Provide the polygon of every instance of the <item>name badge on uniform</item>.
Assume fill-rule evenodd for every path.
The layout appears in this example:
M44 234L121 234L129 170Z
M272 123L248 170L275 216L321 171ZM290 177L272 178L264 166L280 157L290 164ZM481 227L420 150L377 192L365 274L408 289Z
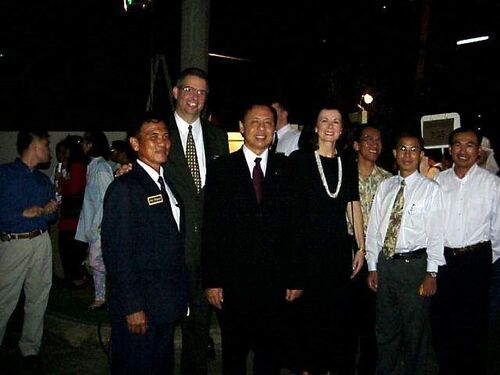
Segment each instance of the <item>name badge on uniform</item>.
M151 206L151 205L155 205L158 204L163 203L163 198L162 194L160 194L156 195L147 197L148 204Z

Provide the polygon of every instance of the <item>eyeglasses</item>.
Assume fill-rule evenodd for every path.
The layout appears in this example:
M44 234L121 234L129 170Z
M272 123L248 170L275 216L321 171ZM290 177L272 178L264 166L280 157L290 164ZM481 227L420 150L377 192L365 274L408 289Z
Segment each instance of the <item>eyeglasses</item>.
M191 94L195 93L199 96L201 96L205 97L207 94L208 93L207 90L197 89L189 86L185 86L181 88L183 92Z

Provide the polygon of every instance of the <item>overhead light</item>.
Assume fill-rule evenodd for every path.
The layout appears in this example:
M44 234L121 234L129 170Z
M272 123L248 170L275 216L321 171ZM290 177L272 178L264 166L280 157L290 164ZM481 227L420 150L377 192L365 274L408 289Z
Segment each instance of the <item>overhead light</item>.
M489 36L482 36L478 37L472 38L460 40L455 43L458 45L460 45L474 43L484 41L489 39Z
M214 57L224 59L239 61L251 61L251 60L243 58L236 57L232 56L219 54L213 53L209 53L208 55L212 57Z

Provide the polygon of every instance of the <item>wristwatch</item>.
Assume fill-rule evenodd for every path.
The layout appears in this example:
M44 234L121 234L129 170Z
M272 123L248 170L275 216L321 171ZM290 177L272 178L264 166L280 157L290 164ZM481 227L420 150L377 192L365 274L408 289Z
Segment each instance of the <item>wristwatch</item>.
M427 276L428 275L433 278L436 278L437 276L437 272L427 272Z

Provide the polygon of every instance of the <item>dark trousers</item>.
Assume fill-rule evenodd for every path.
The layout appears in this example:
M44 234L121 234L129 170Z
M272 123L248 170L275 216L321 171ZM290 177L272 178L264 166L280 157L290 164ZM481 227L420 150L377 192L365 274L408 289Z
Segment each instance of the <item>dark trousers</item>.
M281 333L282 323L277 309L275 312L269 311L265 312L253 310L249 311L236 310L226 311L224 309L218 313L219 324L221 328L223 375L233 375L246 374L247 360L250 351L254 352L253 367L253 375L279 375L280 371L280 356L279 352L281 337Z
M453 255L445 248L446 265L441 267L438 274L438 288L433 300L432 308L433 338L440 374L486 374L486 368L489 292L491 277L491 266L492 254L491 245L487 245L473 252Z
M211 310L203 289L201 288L199 272L189 270L189 316L183 318L181 322L182 334L181 369L181 374L186 375L203 375L207 373L207 363L208 343L210 323L210 316Z
M400 375L420 374L425 373L429 342L429 315L430 299L419 295L419 288L426 274L427 256L416 259L405 260L401 259L396 260L388 259L381 253L378 259L378 282L376 312L376 333L378 349L378 360L376 373L380 375L388 375L393 374L399 362L403 362L403 368L396 373Z
M375 310L376 294L368 288L367 281L367 276L368 272L366 262L357 276L351 282L353 306L353 328L356 336L357 354L357 375L371 375L375 374L377 359L377 348L375 332Z
M64 271L65 278L70 281L78 280L82 280L85 274L85 270L82 264L86 257L88 244L77 240L74 238L76 231L59 231L58 243L61 260Z
M488 369L488 375L500 375L500 258L492 266L492 275L490 293L489 329L488 330L489 335L488 340L488 350L489 354Z
M135 375L139 374L158 375L174 375L174 324L170 323L164 323L156 324L150 321L146 334L143 336L130 333L127 327L126 322L124 317L112 317L111 348L111 373L114 375L121 375L126 374Z

